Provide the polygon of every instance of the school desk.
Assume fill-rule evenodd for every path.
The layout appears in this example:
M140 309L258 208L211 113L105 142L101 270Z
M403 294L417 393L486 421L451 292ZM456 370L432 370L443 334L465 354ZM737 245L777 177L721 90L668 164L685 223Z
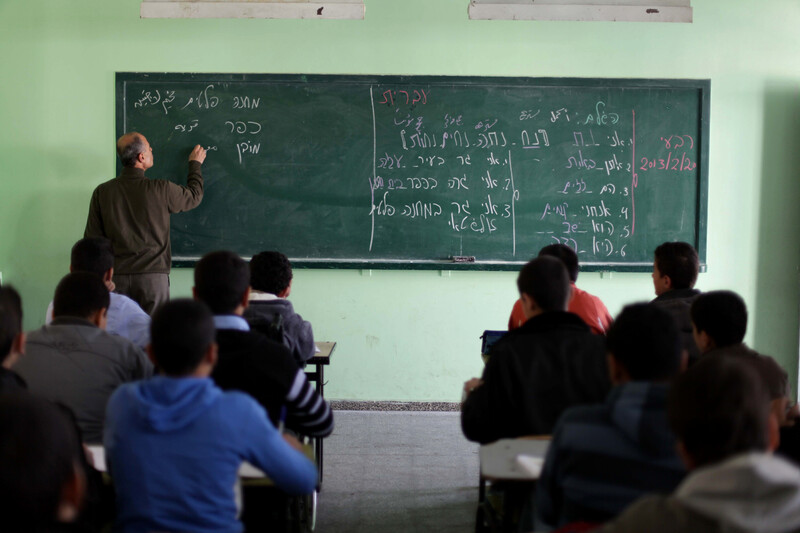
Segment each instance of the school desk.
M493 443L482 445L479 450L480 468L478 509L476 517L476 532L485 531L483 524L486 504L486 482L526 482L531 483L538 480L551 439L549 435L520 437L515 439L501 439Z
M312 358L307 361L307 365L315 365L315 371L311 372L306 372L307 380L315 382L317 394L324 398L324 367L330 364L330 358L336 346L336 342L327 341L315 342L319 351ZM318 470L319 483L321 484L323 476L323 438L314 438L314 455Z

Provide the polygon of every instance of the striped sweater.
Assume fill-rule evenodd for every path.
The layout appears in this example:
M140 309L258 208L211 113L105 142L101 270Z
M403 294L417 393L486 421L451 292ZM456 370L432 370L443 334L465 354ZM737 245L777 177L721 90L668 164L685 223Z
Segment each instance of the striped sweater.
M217 341L219 348L218 362L212 374L214 380L222 390L238 390L249 394L265 408L273 424L278 425L282 406L286 407L286 428L309 437L326 437L333 431L333 414L328 403L316 391L308 381L305 374L297 365L288 349L256 332L233 329L217 329Z

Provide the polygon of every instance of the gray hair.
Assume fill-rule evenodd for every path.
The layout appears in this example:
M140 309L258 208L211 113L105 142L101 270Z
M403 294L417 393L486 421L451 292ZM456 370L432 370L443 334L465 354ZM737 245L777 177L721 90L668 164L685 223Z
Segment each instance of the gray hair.
M131 167L135 165L138 155L146 150L142 135L135 135L129 143L117 149L120 160L123 166L127 167Z

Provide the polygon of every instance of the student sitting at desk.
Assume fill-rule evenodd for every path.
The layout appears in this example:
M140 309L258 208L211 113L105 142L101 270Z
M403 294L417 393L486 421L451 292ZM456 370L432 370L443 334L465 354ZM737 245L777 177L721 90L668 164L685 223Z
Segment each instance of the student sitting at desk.
M129 340L142 349L146 347L149 341L150 316L142 310L138 303L124 295L113 292L114 258L111 241L103 237L83 238L72 247L69 272L90 272L100 276L110 292L110 301L107 313L107 322L106 331L112 334L121 336ZM53 319L53 303L51 302L46 312L45 324L50 324Z
M652 275L656 297L651 303L664 309L671 314L681 334L683 347L689 355L689 361L692 365L697 359L699 355L693 336L690 315L690 307L694 299L699 295L700 291L694 288L699 272L699 259L696 251L690 244L683 242L666 242L655 248L653 271Z
M75 416L85 443L101 443L107 401L116 388L123 383L150 377L154 371L152 365L143 352L128 340L105 331L107 309L109 305L109 291L99 276L85 271L66 275L56 287L54 302L54 319L52 323L28 334L25 355L15 364L14 369L26 381L30 391L69 408Z
M535 509L537 517L537 531L560 527L571 522L603 523L613 518L638 498L649 493L670 493L685 476L685 468L677 455L674 438L668 424L666 409L669 381L686 367L686 358L682 350L676 325L667 312L648 304L628 305L616 319L607 336L608 364L612 382L615 386L603 405L573 407L567 410L558 421L537 486Z
M20 297L16 290L9 286L0 287L0 393L10 393L24 391L27 387L25 381L15 372L11 368L23 353L25 345L25 334L22 330L22 310Z
M283 344L289 348L298 364L303 366L307 360L314 356L316 349L311 324L294 311L292 303L287 299L291 292L293 275L290 261L284 254L274 251L266 251L253 256L250 262L250 281L251 289L248 306L243 315L252 328ZM276 332L280 338L275 337Z
M798 415L796 404L792 400L788 377L784 369L770 356L762 355L748 347L743 341L746 331L748 320L746 304L739 295L731 291L711 291L699 295L693 302L690 310L695 340L702 358L713 357L739 357L751 365L761 377L771 398L772 410L781 427L781 445L778 451L793 458L800 456L800 450L796 445L798 432L797 428L792 428Z
M481 380L474 378L465 384L466 399L462 406L461 420L463 433L469 440L486 443L502 438L551 433L558 418L564 410L575 405L602 402L610 387L605 355L605 341L602 336L594 335L586 324L576 315L566 311L570 292L570 283L565 265L556 257L542 256L527 263L519 273L517 283L527 320L522 327L510 332L493 345Z
M305 372L299 368L287 348L250 329L242 314L249 304L250 276L248 264L234 253L226 251L208 253L197 263L194 274L195 285L193 289L195 298L207 304L214 314L214 320L217 331L216 339L219 346L219 361L211 377L223 390L236 389L250 394L266 409L272 422L277 425L281 415L281 409L285 406L287 428L310 437L326 437L333 431L333 415L329 405L308 382Z
M570 278L570 283L572 291L567 310L579 316L591 329L593 333L605 335L611 324L612 318L606 307L599 298L577 287L576 283L580 269L577 255L573 249L563 244L551 244L540 249L539 256L551 256L556 257L562 261L566 267ZM523 310L522 300L520 299L514 304L508 326L509 331L521 327L527 319Z
M117 497L117 529L126 532L175 531L210 532L232 532L244 530L238 519L234 491L241 462L248 461L264 471L277 486L292 494L312 493L317 483L316 466L304 456L295 438L281 435L270 422L264 410L247 394L221 391L209 377L218 358L213 317L205 305L188 300L176 300L160 307L153 316L152 343L147 351L165 375L120 387L109 401L104 446Z
M739 358L709 357L699 361L673 383L668 400L668 414L670 423L678 442L678 452L691 473L670 496L656 495L645 497L633 504L613 522L600 529L599 533L711 533L734 532L786 533L800 531L800 471L790 463L770 453L777 444L777 422L770 412L768 393L752 368Z

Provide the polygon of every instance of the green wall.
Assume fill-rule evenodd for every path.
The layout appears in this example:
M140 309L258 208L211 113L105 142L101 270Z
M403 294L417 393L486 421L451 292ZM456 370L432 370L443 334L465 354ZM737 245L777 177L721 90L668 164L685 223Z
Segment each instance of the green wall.
M752 312L748 340L754 348L773 355L788 369L796 383L798 351L798 276L800 261L800 31L800 4L795 0L694 0L694 24L569 23L468 21L466 0L367 0L365 21L173 20L139 20L139 0L0 0L0 273L23 292L27 329L38 327L55 285L67 268L69 248L82 234L90 195L95 185L114 176L114 72L121 71L316 73L531 76L711 78L712 86L708 244L709 271L697 282L700 289L732 288L743 294ZM481 372L478 337L484 328L503 329L515 295L513 273L358 271L297 271L292 298L298 311L313 322L318 339L338 340L326 392L333 399L458 401L462 381ZM650 275L583 273L578 285L602 297L614 315L627 302L652 298ZM189 296L192 283L190 270L173 271L172 296ZM158 177L158 153L151 175Z

